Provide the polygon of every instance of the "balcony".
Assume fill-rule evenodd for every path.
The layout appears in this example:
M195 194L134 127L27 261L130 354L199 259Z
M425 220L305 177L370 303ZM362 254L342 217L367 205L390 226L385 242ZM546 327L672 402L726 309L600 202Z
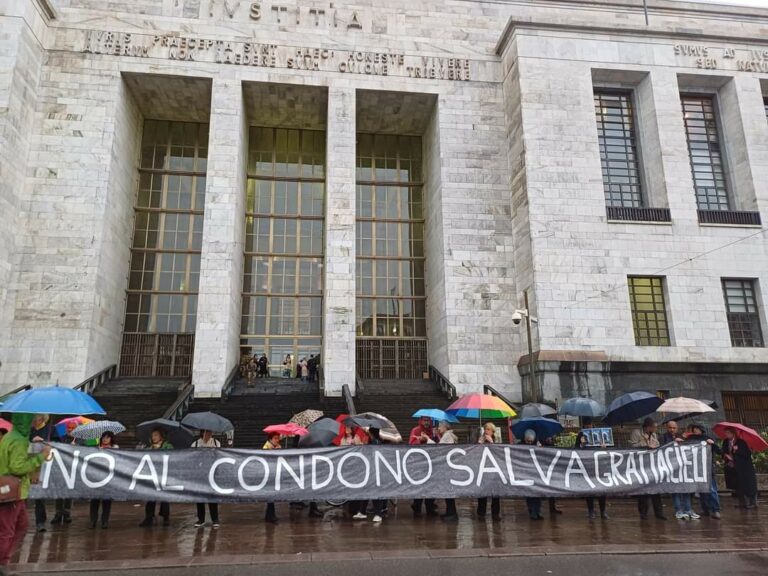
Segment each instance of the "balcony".
M660 223L666 223L671 222L670 210L666 208L630 207L606 206L608 221L624 221L637 222Z
M724 225L743 226L761 226L761 220L760 213L756 211L738 211L716 210L704 210L698 209L698 217L700 224Z

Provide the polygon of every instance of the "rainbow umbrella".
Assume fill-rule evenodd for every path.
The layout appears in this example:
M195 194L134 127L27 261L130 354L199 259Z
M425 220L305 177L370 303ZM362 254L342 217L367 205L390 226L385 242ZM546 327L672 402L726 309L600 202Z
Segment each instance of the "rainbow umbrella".
M477 393L473 393L462 396L451 405L444 411L455 416L464 418L493 419L512 418L516 416L516 412L506 403L496 396Z
M55 427L57 433L60 438L64 438L65 436L69 436L72 431L79 426L94 422L94 420L83 416L76 416L63 419L56 424Z

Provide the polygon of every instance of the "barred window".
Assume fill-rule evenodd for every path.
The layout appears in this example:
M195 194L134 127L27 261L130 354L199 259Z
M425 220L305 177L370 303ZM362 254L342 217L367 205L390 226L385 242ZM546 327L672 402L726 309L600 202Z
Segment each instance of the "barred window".
M734 347L764 347L760 319L756 297L755 281L751 279L723 279L722 283L725 301L731 341Z
M356 249L357 337L402 338L426 338L426 298L424 278L424 228L421 138L410 136L358 134L357 159L357 204Z
M730 207L729 195L721 146L714 100L713 96L691 95L681 95L682 106L687 137L690 160L698 208L702 210L717 210L728 211Z
M128 333L194 333L195 327L203 228L207 161L208 124L147 120L144 125L139 173L139 187L135 207L135 217L124 331Z
M604 189L607 205L613 207L643 207L643 198L636 138L634 114L631 92L623 92L603 90L595 90L594 98Z
M641 346L670 346L670 335L666 309L662 277L628 277L629 294L636 345Z

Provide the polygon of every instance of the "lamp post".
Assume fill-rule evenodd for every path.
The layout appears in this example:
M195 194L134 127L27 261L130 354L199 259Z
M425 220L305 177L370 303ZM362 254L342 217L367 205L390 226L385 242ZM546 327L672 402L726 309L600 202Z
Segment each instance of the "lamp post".
M537 318L530 316L529 309L528 290L524 291L524 302L525 308L521 309L515 310L515 315L525 319L526 325L527 343L529 359L529 363L530 377L532 386L532 390L536 396L535 401L541 401L541 396L539 393L539 388L536 381L536 373L535 364L533 356L532 329L532 323L537 322Z

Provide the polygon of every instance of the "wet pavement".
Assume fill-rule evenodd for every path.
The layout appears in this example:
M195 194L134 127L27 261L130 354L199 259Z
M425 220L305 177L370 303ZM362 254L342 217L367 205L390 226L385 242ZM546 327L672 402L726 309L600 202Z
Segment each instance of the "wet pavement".
M523 501L504 500L502 521L475 519L472 501L459 501L460 521L451 523L435 518L414 518L408 501L390 507L390 514L381 525L349 519L342 509L323 505L324 519L309 518L306 510L291 510L287 504L278 504L279 525L263 523L264 504L222 505L220 529L194 528L195 510L194 505L172 505L171 527L138 528L144 507L130 503L115 503L109 530L89 529L87 501L74 503L72 524L50 528L43 534L29 532L18 556L18 572L58 572L114 569L238 564L243 565L311 561L328 562L353 559L370 560L400 558L407 559L473 556L489 558L494 556L620 553L768 551L768 511L735 510L734 500L726 495L722 520L676 521L669 500L664 504L669 521L639 519L633 500L610 500L608 520L588 520L583 500L558 501L564 514L550 517L544 504L545 521L530 522ZM30 509L31 527L35 523Z

